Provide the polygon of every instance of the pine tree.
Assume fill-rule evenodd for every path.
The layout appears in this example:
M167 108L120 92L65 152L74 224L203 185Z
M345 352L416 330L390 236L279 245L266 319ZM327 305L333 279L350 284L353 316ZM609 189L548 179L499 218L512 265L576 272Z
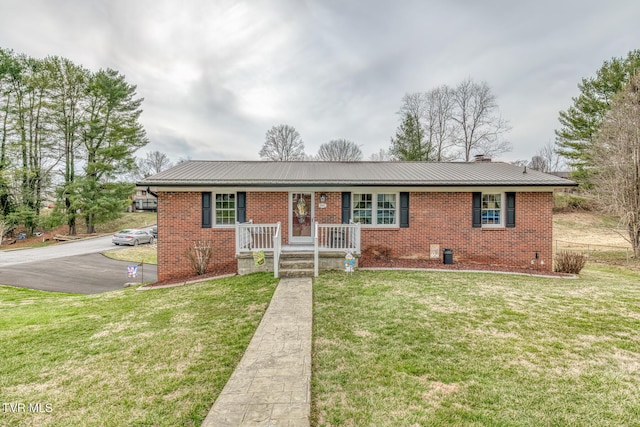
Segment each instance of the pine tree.
M434 147L430 141L425 140L425 133L420 123L419 117L410 113L405 113L403 120L398 129L394 138L391 138L391 142L390 153L399 160L404 161L431 161L435 160L434 153Z
M603 65L597 72L595 77L583 78L578 87L581 94L573 99L573 104L565 111L560 112L559 119L562 127L556 131L556 142L559 154L567 158L570 165L577 169L572 176L582 185L586 187L590 186L589 170L598 160L591 158L591 152L590 148L602 126L603 121L611 107L611 102L615 94L621 91L631 78L640 71L640 50L630 51L626 58L614 58L609 61L605 61Z

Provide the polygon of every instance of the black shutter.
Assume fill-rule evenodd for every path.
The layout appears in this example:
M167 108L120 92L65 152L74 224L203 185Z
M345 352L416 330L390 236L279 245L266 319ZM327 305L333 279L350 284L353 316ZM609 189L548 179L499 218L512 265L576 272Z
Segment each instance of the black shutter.
M506 192L506 203L507 207L506 212L506 227L515 227L515 207L516 209L515 202L515 192Z
M482 227L482 194L483 193L479 192L472 193L473 198L472 207L472 227Z
M409 192L400 192L400 228L409 228Z
M237 216L236 221L240 223L245 223L246 221L246 192L237 192L236 194L237 212Z
M349 223L351 219L351 193L349 192L342 192L342 223L345 224Z
M202 228L212 228L212 192L202 192Z

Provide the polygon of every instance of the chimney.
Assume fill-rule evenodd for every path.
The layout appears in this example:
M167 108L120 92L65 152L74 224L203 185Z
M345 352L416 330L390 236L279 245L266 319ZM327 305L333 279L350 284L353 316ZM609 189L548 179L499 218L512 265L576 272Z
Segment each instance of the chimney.
M489 157L485 157L485 155L483 154L478 154L474 156L474 162L491 162L491 158Z

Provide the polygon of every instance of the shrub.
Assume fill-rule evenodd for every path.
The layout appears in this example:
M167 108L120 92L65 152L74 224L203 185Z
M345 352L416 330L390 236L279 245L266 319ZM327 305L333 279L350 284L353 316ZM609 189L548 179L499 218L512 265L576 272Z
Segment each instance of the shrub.
M568 193L554 193L554 212L577 211L589 211L593 210L593 202L590 198L580 195Z
M556 254L555 258L554 271L562 273L575 274L579 274L582 269L586 265L587 257L583 254L575 252L562 251Z
M194 241L192 246L187 249L186 254L193 272L197 275L201 275L207 273L207 267L212 256L213 242L211 241Z

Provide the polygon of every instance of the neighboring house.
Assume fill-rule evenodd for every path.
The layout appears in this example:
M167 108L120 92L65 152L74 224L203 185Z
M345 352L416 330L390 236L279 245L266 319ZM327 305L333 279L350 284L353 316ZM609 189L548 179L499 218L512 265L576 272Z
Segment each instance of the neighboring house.
M571 179L571 172L569 171L551 171L553 172L549 172L549 174L562 178L569 180ZM565 187L556 189L556 191L560 192L571 193L577 193L578 191L577 185L573 187Z
M138 212L145 211L157 211L158 204L156 194L149 186L137 186L133 197L131 206L130 211Z
M241 161L187 161L142 181L138 185L156 187L158 197L158 226L161 231L158 243L158 279L165 280L192 275L186 252L197 242L212 241L214 249L209 268L210 272L231 273L252 271L253 256L264 250L267 260L265 269L283 268L282 260L289 251L312 250L316 244L321 252L317 264L320 269L341 267L347 250L354 252L361 267L382 266L441 266L444 262L468 265L490 265L521 269L552 270L552 213L554 188L575 186L572 181L510 164L485 161L470 163L384 162L291 162ZM340 257L334 262L322 262L325 256Z

